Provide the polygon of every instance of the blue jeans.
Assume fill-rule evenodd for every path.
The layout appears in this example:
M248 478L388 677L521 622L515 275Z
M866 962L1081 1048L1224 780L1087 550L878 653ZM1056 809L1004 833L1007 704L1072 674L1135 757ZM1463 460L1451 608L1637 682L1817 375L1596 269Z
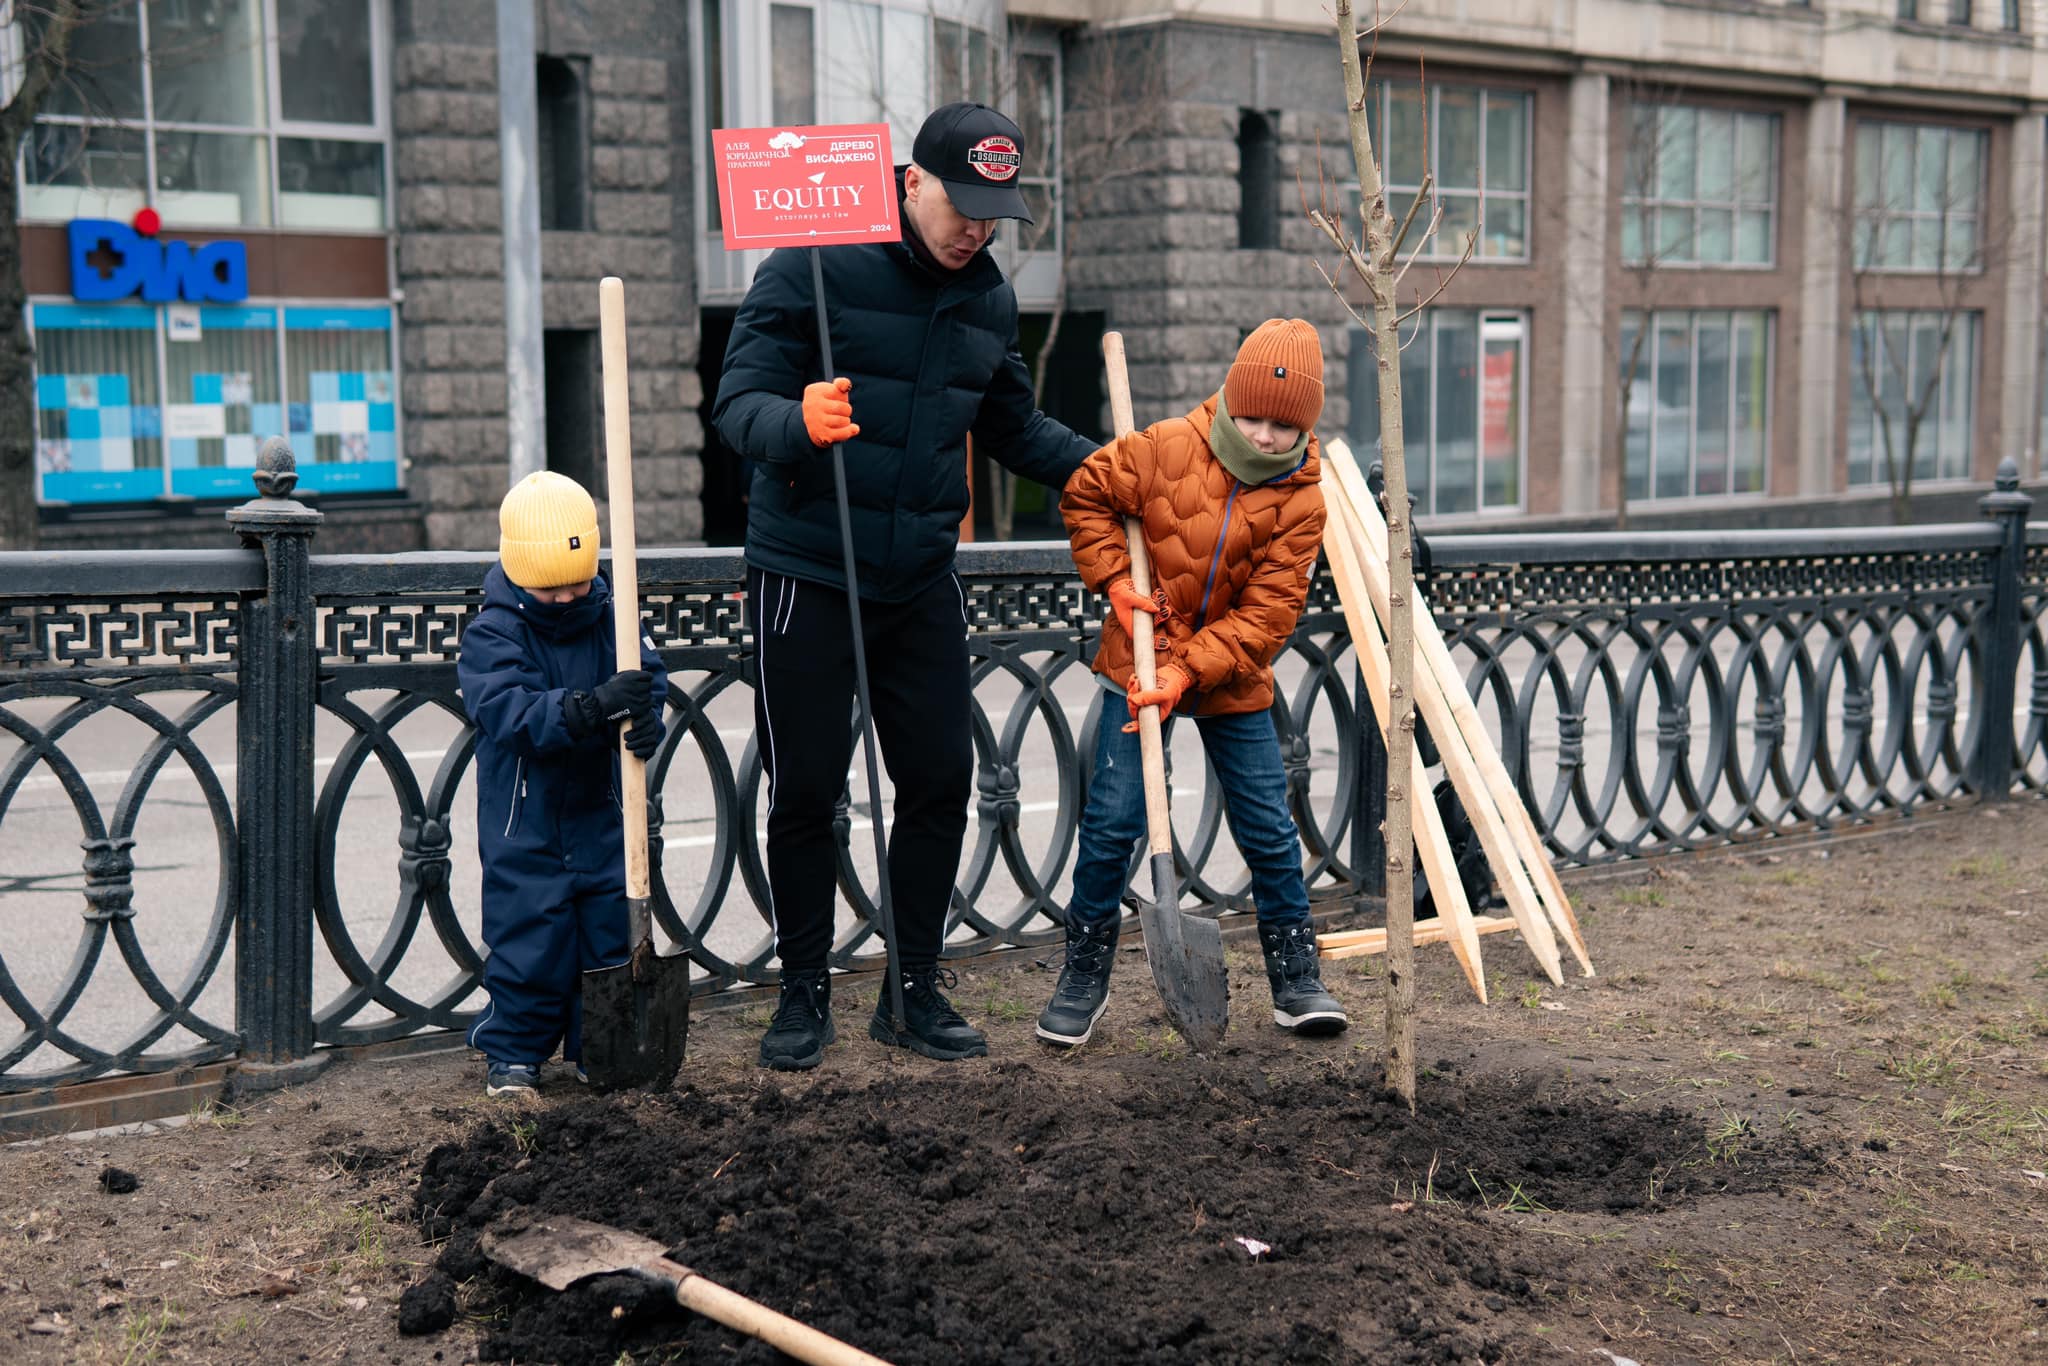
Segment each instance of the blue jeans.
M1219 778L1229 829L1249 869L1258 923L1285 927L1310 921L1298 833L1287 804L1287 780L1271 715L1264 712L1194 718L1209 760ZM1120 902L1129 880L1135 849L1147 834L1140 737L1122 732L1129 716L1121 696L1103 696L1091 783L1080 827L1069 920L1092 926L1120 917Z

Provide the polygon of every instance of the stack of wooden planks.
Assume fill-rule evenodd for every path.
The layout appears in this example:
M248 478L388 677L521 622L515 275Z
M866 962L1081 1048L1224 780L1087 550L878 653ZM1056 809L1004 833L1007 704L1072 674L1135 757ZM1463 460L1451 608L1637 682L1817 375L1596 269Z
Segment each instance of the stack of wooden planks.
M1431 612L1419 599L1405 605L1414 616L1416 712L1431 731L1457 796L1473 823L1511 913L1504 917L1473 917L1423 763L1416 757L1406 787L1414 803L1416 855L1433 891L1438 915L1415 923L1416 944L1448 942L1478 999L1488 999L1479 936L1517 930L1552 983L1562 984L1560 937L1586 976L1594 974L1572 909L1543 846L1541 837L1464 687ZM1344 441L1324 443L1322 486L1329 512L1323 542L1369 694L1383 732L1390 709L1386 628L1390 620L1386 522L1362 471ZM1317 942L1326 959L1385 951L1387 931L1377 928L1322 934Z

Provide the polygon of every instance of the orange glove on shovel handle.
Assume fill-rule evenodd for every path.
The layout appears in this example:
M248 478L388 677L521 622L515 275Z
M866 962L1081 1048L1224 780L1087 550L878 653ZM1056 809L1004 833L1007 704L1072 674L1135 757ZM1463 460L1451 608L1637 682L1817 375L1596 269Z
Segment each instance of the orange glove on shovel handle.
M807 433L815 446L828 447L859 435L860 427L850 421L850 379L839 378L806 385L802 401L802 411Z
M1171 647L1166 625L1173 616L1163 587L1158 588L1148 597L1139 593L1132 578L1126 577L1112 582L1107 594L1115 614L1127 637L1135 638L1133 614L1136 610L1153 614L1155 650L1163 653Z
M1132 719L1123 729L1125 733L1136 733L1138 729L1137 714L1146 706L1155 705L1159 707L1160 721L1164 723L1193 683L1192 675L1180 664L1169 662L1159 666L1156 675L1157 686L1148 692L1142 689L1135 675L1127 686L1127 699Z

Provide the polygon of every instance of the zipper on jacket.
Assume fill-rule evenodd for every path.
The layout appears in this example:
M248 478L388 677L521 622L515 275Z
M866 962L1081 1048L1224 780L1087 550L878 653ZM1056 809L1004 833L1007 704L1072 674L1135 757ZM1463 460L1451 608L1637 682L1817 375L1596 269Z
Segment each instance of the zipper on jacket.
M1210 605L1237 493L1242 489L1243 485L1233 479L1233 486L1226 503L1225 515L1212 558L1212 564L1204 595L1198 630L1206 627Z
M524 758L520 757L516 762L513 795L510 803L504 837L509 839L512 835L519 811L527 794L524 773Z

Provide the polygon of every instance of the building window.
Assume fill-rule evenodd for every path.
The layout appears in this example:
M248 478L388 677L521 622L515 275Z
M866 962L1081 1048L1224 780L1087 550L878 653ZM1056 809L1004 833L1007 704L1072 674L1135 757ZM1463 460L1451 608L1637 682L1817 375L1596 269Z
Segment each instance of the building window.
M1919 19L1918 0L1897 0L1897 18L1902 21L1915 22Z
M1638 104L1631 108L1626 136L1622 234L1623 261L1631 265L1771 265L1773 254L1779 120L1775 115L1683 106Z
M1627 482L1630 501L1763 493L1767 483L1769 389L1773 316L1765 312L1660 312L1651 313L1647 332L1643 313L1624 312L1619 352L1623 381L1627 383Z
M1443 213L1438 233L1427 245L1426 256L1456 259L1476 235L1475 259L1522 260L1529 256L1531 96L1518 91L1446 85L1425 88L1380 81L1375 85L1374 106L1380 116L1374 131L1383 161L1389 209L1397 225L1406 215L1428 171L1434 172L1434 204ZM1406 248L1412 250L1429 213L1419 211ZM1356 213L1359 196L1356 181L1348 188L1345 214Z
M1061 118L1060 57L1057 49L1017 51L1014 60L1015 118L1022 135L1025 172L1019 175L1019 185L1034 219L1034 226L1024 230L1039 250L1059 253L1061 228Z
M2001 13L2002 26L2007 32L2019 32L2020 24L2019 0L2002 0Z
M1963 312L1884 310L1858 313L1851 337L1851 401L1848 440L1848 483L1852 486L1890 486L1895 472L1910 466L1913 479L1967 479L1972 473L1976 377L1980 324L1979 314Z
M1903 271L1974 271L1981 268L1980 224L1987 136L1980 130L1924 124L1865 121L1856 126L1853 259L1858 270Z
M537 106L539 190L541 226L544 230L585 230L589 228L590 182L587 59L544 56L537 60Z
M600 487L597 453L599 352L597 332L589 329L549 329L544 332L544 378L547 467L591 489Z
M391 310L387 307L341 307L89 305L37 302L30 309L36 356L37 460L41 501L53 503L138 502L164 498L246 498L254 494L251 472L262 439L286 434L298 462L300 491L335 493L394 489L399 485Z
M75 40L80 77L60 83L45 102L25 151L21 215L26 220L67 220L80 217L127 218L148 203L174 226L190 228L284 227L332 231L384 229L386 120L377 101L378 7L372 0L219 0L202 6L175 0L116 6L92 20Z
M772 97L770 122L778 126L816 124L816 48L814 30L814 13L810 8L790 5L770 5L769 53Z
M937 18L928 6L865 0L826 0L817 10L824 27L827 59L818 80L825 123L887 123L897 162L908 162L916 131L932 108L964 99L993 104L997 96L994 64L1000 49L990 27L1000 15L994 10L973 17L949 5L950 18ZM779 28L771 40L781 43Z
M1410 487L1422 516L1506 512L1520 509L1526 429L1528 319L1520 314L1431 308L1416 321L1400 356L1404 445ZM1351 416L1349 436L1357 450L1377 449L1380 433L1377 358L1371 338L1363 329L1352 329L1347 377Z
M1270 117L1261 111L1245 110L1241 112L1237 141L1239 164L1237 176L1240 200L1238 215L1238 248L1243 249L1273 249L1279 245L1276 185L1278 172L1276 140Z
M1949 22L1954 25L1967 27L1972 25L1972 9L1971 0L1949 0Z

